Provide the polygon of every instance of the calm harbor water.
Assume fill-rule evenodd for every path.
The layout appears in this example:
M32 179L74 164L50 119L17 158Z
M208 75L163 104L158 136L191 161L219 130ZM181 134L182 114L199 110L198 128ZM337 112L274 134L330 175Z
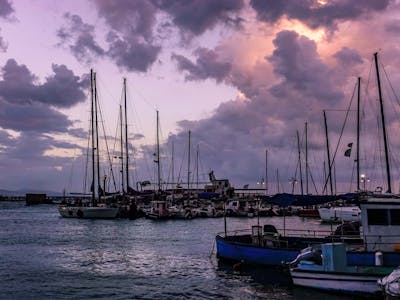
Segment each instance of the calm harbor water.
M277 270L254 270L246 268L241 272L234 271L230 265L219 263L215 256L214 240L216 233L224 231L224 222L222 218L185 220L155 221L145 219L131 220L100 220L66 219L60 217L56 205L25 206L23 202L0 202L0 299L7 299L142 299L322 299L326 300L341 299L345 300L354 298L321 293L311 290L292 287L283 273ZM257 223L257 219L227 218L228 230L247 228ZM289 217L286 226L306 227L304 221L297 217ZM260 224L270 223L282 228L282 218L261 218ZM316 220L306 226L316 228L323 226Z

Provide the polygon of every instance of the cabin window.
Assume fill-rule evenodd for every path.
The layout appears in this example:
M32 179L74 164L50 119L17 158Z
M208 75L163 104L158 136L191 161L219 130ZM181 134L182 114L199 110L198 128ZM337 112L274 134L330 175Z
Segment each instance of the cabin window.
M394 209L390 210L390 213L391 225L400 225L400 209Z
M388 212L386 209L368 209L367 211L367 215L368 225L389 225Z

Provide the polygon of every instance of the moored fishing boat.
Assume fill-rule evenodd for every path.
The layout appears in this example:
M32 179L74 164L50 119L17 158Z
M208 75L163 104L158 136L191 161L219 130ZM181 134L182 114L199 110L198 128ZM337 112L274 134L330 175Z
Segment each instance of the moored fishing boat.
M346 251L346 245L343 243L328 243L320 245L318 250L313 249L300 253L294 262L291 263L290 273L294 285L329 291L356 294L381 294L381 289L378 284L378 280L392 272L395 267L373 266L364 266L360 265L352 266L347 266ZM380 263L379 252L376 258Z

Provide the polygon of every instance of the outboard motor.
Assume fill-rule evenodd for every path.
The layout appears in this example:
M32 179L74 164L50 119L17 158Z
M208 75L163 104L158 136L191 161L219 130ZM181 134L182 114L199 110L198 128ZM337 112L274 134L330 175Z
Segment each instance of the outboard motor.
M289 263L290 268L291 267L295 267L303 260L311 261L319 265L323 264L322 263L322 253L320 248L308 247L304 249L303 249L293 261Z

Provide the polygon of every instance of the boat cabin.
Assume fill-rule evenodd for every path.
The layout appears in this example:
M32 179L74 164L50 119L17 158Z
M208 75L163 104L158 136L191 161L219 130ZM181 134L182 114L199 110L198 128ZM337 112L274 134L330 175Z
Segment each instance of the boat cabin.
M400 198L369 198L366 200L360 202L361 214L361 222L363 235L365 246L367 251L400 251Z

